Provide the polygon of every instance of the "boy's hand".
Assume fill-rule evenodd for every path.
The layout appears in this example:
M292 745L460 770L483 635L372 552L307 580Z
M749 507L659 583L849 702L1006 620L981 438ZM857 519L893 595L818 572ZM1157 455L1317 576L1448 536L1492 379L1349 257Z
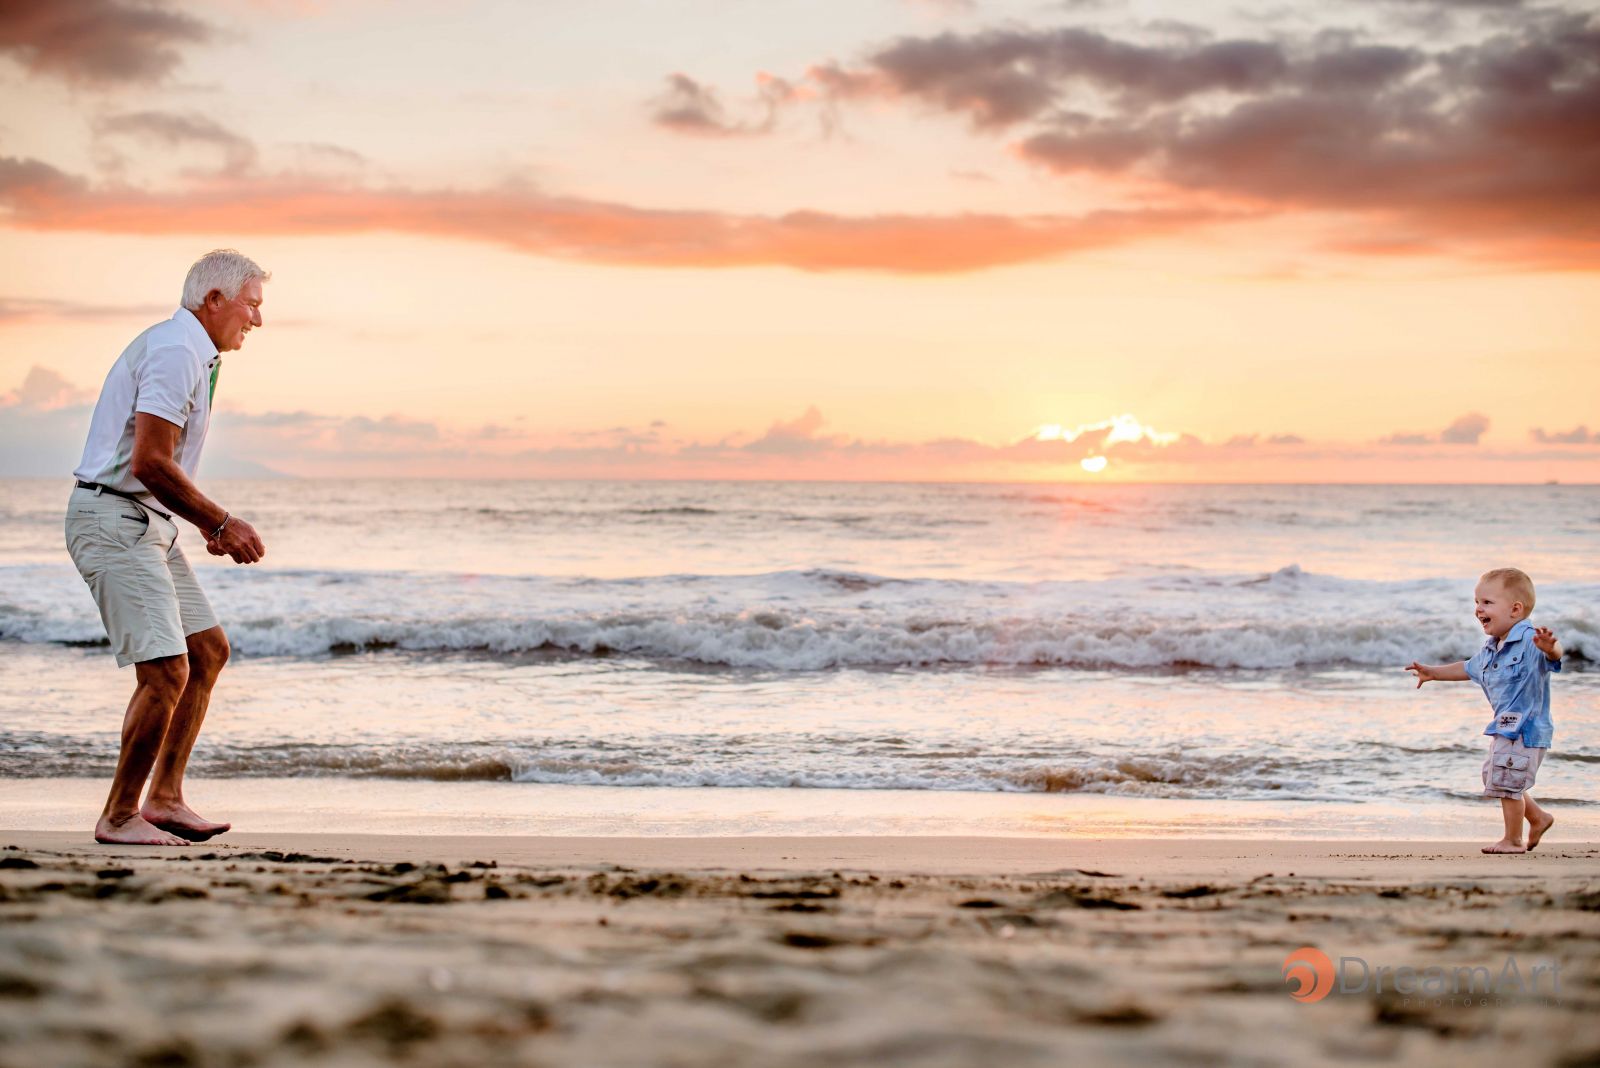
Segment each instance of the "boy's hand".
M1562 655L1560 644L1552 630L1544 627L1536 627L1534 634L1534 644L1550 659L1561 659Z
M1416 674L1418 689L1427 681L1437 681L1441 677L1432 666L1413 661L1405 670Z

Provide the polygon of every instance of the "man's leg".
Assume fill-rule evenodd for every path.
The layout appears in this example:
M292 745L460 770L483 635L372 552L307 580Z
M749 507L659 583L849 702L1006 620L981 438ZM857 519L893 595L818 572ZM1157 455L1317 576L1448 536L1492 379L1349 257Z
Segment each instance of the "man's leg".
M1538 805L1530 795L1524 793L1524 797L1526 812L1526 818L1529 825L1529 833L1527 841L1527 847L1530 851L1536 847L1555 821L1553 815Z
M229 656L230 647L222 627L218 626L187 636L189 672L187 682L171 716L157 758L148 796L142 810L144 820L192 841L202 841L229 830L232 825L204 820L186 804L183 794L183 781L189 757L204 720L212 689Z
M168 727L168 722L188 681L188 658L181 654L136 663L136 688L125 715L119 759L110 793L95 830L96 840L103 843L185 845L185 840L157 828L141 816L139 799Z
M1500 798L1505 831L1504 836L1500 841L1481 849L1486 853L1525 853L1527 848L1523 845L1523 835L1522 826L1525 815L1525 800L1521 796L1515 798L1505 797Z

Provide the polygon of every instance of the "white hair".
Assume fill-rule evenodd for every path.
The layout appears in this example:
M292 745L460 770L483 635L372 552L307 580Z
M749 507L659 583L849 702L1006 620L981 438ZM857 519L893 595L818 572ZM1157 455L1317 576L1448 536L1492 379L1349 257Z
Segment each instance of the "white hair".
M271 275L248 257L234 249L218 249L208 253L193 264L186 277L182 294L182 306L192 312L201 308L207 295L214 290L219 291L228 301L236 298L240 290L252 279L270 280Z

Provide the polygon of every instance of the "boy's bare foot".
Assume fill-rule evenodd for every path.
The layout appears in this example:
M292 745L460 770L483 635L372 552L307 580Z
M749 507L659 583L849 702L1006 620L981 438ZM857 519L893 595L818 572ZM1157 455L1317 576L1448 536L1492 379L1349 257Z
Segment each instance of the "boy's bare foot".
M1531 819L1527 847L1530 851L1538 845L1544 834L1548 831L1555 821L1554 817L1546 812L1544 820L1537 822Z
M204 841L230 830L231 824L205 820L182 802L171 803L147 801L140 814L149 824L192 842Z
M103 815L95 827L95 841L104 844L120 844L174 846L184 846L189 843L184 839L155 827L141 816L136 814L119 823Z
M1482 852L1488 854L1519 854L1527 852L1527 848L1521 843L1503 838L1492 845L1482 847Z

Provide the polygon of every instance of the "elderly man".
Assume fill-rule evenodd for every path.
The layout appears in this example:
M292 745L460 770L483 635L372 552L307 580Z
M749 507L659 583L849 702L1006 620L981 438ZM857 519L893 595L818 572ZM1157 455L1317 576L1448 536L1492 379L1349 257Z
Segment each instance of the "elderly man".
M123 721L120 754L111 790L94 832L98 842L165 845L207 840L231 826L205 820L185 804L182 779L215 682L229 655L229 643L177 542L176 514L205 533L208 551L247 565L263 558L264 546L253 527L204 495L193 482L208 428L223 352L240 349L249 330L261 326L262 285L271 275L234 250L217 250L196 261L185 279L181 308L169 319L147 329L124 350L109 372L96 405L65 524L67 546L98 607L119 666L135 665L136 687ZM151 788L140 806L146 779Z

